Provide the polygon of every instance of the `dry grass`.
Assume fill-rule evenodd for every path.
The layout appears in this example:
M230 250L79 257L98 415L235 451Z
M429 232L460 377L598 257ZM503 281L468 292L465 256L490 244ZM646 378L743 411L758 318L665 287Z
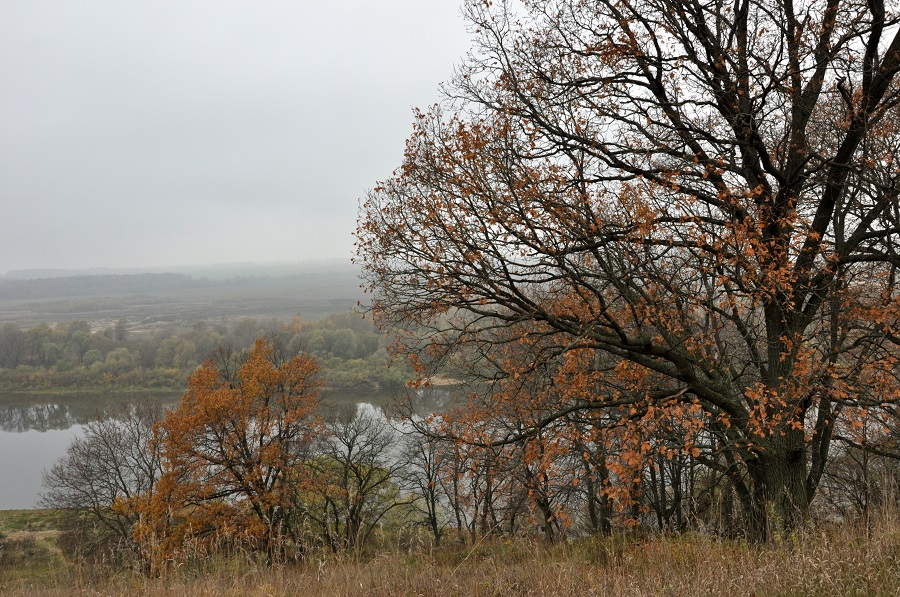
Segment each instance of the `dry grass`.
M672 537L591 539L550 547L524 540L484 542L475 549L453 545L419 552L385 551L370 558L324 555L297 565L263 567L243 557L172 568L163 578L149 579L136 573L112 573L93 567L58 569L38 579L18 579L2 583L0 593L14 595L242 595L270 596L295 595L352 596L364 595L479 596L535 595L674 596L719 595L738 596L900 595L900 518L887 515L869 525L848 525L797 533L764 546L694 535Z

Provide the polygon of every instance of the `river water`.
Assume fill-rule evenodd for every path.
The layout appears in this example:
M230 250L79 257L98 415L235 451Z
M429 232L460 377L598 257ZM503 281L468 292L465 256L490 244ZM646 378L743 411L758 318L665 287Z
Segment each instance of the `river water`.
M65 452L72 440L80 434L84 425L99 412L113 408L123 403L152 402L165 405L176 403L181 396L176 393L115 394L51 394L0 394L0 509L27 509L39 506L43 470L50 468Z
M151 402L167 406L175 405L180 399L180 393L102 394L0 394L0 510L39 508L43 471L50 468L64 454L71 441L81 433L84 425L100 412L114 409L124 403ZM357 392L336 392L323 395L325 403L334 405L367 403L381 408L393 402L393 396L385 393ZM436 395L423 398L428 410L443 409L447 398L442 391Z

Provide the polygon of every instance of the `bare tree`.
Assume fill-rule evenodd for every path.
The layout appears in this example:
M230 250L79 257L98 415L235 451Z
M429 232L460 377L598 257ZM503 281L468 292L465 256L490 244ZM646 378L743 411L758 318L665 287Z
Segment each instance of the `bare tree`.
M111 412L99 414L96 419L86 424L81 435L72 441L63 457L44 473L43 483L45 488L41 501L42 507L65 510L74 515L73 520L86 522L100 531L93 536L94 545L112 538L126 545L132 545L132 530L137 518L127 501L151 494L162 472L160 444L161 437L154 433L154 425L163 415L162 406L147 404L126 404ZM88 537L84 537L88 546L93 545Z
M377 526L389 512L402 505L407 505L409 500L401 498L396 481L398 438L393 429L367 405L352 405L335 411L326 416L325 430L319 439L309 463L317 482L305 501L304 510L318 527L325 543L334 550L346 548L357 549L366 543Z
M411 504L419 514L421 522L431 534L435 546L439 546L448 522L444 506L444 499L441 490L442 473L444 466L443 458L446 452L441 449L441 441L429 427L427 421L418 421L418 426L404 431L398 466L398 481L403 488L417 498Z

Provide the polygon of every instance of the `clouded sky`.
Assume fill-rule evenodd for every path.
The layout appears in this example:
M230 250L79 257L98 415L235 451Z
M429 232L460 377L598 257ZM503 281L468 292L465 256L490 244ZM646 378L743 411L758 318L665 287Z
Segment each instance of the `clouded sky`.
M448 79L468 48L470 39L457 0L5 0L0 24L0 271L39 267L57 268L154 266L350 257L359 198L400 164L404 140L411 129L411 107L425 107L439 99L438 84Z

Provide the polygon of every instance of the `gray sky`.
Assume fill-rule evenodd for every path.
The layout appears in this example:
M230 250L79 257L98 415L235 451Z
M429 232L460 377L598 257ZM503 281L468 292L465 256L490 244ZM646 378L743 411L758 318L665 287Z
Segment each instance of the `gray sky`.
M140 0L5 0L0 22L0 269L152 266L351 257L358 198L399 165L414 106L425 107L439 99L438 85L449 78L470 44L457 0Z

